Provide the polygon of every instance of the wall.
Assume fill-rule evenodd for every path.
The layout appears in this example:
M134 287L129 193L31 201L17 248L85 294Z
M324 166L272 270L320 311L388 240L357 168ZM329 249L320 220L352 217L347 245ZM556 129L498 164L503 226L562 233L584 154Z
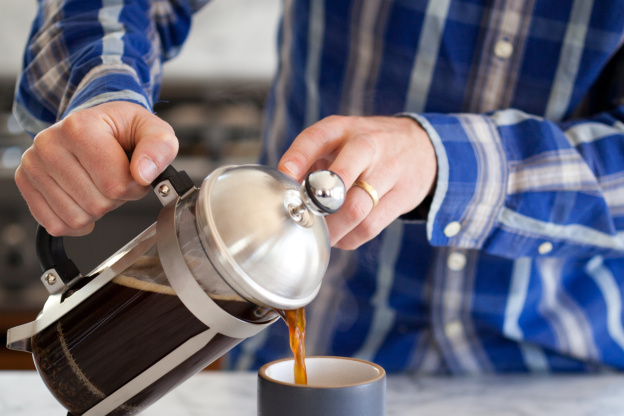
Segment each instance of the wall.
M267 80L275 68L276 58L274 43L281 2L280 0L214 0L195 15L190 36L179 58L167 64L165 74L167 78L199 81L221 79ZM19 70L22 53L36 8L36 0L1 0L0 6L0 77L13 77Z

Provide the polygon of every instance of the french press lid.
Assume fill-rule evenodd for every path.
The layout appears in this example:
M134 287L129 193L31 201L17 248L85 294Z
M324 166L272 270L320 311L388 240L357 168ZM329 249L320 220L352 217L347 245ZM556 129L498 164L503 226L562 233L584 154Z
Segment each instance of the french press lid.
M244 298L267 307L287 310L306 306L317 294L329 261L330 246L328 230L323 216L337 211L344 200L346 190L342 180L331 171L319 171L311 173L302 185L278 170L258 165L227 166L216 170L205 179L200 189L196 207L197 227L204 250L215 268L229 285Z

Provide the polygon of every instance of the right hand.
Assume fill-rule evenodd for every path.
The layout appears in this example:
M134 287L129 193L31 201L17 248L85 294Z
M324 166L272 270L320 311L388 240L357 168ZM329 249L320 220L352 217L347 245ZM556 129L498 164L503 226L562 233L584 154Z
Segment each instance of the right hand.
M76 112L38 134L35 138L31 147L23 154L21 162L15 173L15 180L35 219L53 236L75 236L86 235L93 230L95 221L127 201L140 199L148 193L150 183L174 160L178 150L178 141L171 126L140 105L122 101L103 104ZM126 152L132 152L132 158L129 162Z

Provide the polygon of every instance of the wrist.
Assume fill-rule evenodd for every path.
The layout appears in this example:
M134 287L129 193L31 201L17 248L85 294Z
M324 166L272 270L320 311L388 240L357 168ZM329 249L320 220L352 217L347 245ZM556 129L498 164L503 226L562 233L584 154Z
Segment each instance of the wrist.
M407 113L399 113L394 116L409 119L415 140L419 143L420 148L420 152L423 156L422 160L423 166L423 171L422 180L427 183L424 186L427 190L421 202L412 210L400 216L401 219L414 220L426 220L436 188L437 176L437 158L432 140L427 132L417 118L413 114Z

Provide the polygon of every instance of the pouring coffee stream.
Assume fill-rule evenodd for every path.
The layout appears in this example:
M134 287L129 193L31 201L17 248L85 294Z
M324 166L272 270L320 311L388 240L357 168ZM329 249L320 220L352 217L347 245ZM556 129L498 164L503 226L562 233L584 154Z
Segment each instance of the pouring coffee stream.
M73 415L127 415L139 412L245 339L259 332L278 319L277 310L296 310L308 304L317 294L329 260L329 237L323 215L337 211L344 199L345 189L341 179L329 171L312 172L301 185L275 169L257 165L224 166L211 173L198 190L184 173L169 169L169 176L154 183L156 193L163 205L157 221L84 277L65 253L61 239L50 235L41 228L37 238L37 251L44 272L41 279L51 295L36 321L8 330L8 347L33 353L38 372L54 396Z
M305 362L305 347L306 325L305 307L293 310L285 311L285 319L286 319L289 331L289 341L291 350L293 354L294 372L294 380L295 384L307 385L307 372Z

